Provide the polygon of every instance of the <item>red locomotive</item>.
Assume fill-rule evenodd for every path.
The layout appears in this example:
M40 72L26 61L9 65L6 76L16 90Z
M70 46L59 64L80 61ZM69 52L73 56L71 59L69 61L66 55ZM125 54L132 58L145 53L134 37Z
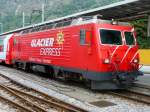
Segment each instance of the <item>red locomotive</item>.
M48 23L36 25L33 27L28 27L12 34L4 35L1 37L0 44L1 49L0 60L8 64L13 64L20 68L27 70L32 69L33 71L37 71L49 73L50 76L55 77L62 77L66 79L71 79L82 80L86 81L91 84L91 89L116 89L125 88L134 82L137 76L142 75L141 71L138 71L139 65L139 59L138 48L135 35L134 28L128 24L120 22L108 21L95 18L90 19L84 18L80 18L67 21L53 21Z

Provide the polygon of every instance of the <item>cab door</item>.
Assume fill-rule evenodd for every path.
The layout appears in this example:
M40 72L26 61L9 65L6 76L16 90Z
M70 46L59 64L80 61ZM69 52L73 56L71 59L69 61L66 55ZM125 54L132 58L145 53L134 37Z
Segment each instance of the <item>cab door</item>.
M20 59L20 49L21 51L20 45L20 41L18 37L15 37L14 40L13 44L14 48L13 50L14 54L13 52L13 57L18 60Z
M82 65L84 69L88 70L89 59L89 55L91 55L91 39L92 33L91 35L91 30L87 29L80 29L80 46L82 50L80 53L81 53L81 59Z

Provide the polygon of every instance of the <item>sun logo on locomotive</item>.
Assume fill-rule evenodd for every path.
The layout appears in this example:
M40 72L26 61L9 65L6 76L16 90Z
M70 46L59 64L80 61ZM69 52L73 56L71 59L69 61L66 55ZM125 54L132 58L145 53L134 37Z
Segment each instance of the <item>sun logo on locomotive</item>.
M60 45L64 43L64 35L62 31L59 31L58 35L57 33L57 40L56 38L57 44L59 44Z

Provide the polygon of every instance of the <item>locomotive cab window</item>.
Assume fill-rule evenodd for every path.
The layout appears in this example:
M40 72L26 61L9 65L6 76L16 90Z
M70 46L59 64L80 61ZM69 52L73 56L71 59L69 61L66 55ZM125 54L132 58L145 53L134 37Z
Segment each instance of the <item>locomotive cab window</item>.
M125 35L126 45L135 45L135 41L134 36L132 32L125 32L124 35Z
M120 45L122 44L122 41L121 32L116 30L112 30L104 29L100 29L100 33L101 43L103 44L107 44Z

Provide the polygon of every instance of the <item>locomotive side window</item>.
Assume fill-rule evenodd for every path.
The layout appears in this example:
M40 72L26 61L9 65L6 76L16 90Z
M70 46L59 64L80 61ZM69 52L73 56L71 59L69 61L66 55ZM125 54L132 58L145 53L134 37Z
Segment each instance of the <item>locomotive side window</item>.
M85 29L81 29L80 32L80 44L83 45L85 44L86 30Z
M125 35L126 45L135 45L135 43L134 36L132 32L125 32L124 35Z
M105 29L101 29L100 31L101 43L103 44L107 44L120 45L122 44L122 40L121 33L120 31L112 30Z

